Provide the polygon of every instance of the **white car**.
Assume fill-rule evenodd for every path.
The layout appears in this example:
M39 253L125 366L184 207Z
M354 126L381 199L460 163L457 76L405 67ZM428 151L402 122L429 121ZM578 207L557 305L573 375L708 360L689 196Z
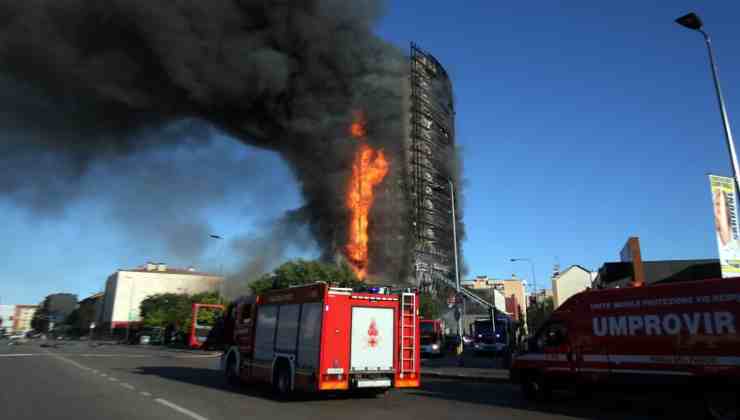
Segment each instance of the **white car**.
M8 345L13 345L27 342L28 341L24 334L22 333L15 333L15 334L8 336L9 340Z

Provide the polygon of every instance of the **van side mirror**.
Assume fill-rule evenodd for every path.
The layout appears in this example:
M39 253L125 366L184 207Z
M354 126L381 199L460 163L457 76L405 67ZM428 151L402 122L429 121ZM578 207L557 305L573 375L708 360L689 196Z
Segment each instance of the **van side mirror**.
M546 345L550 347L553 347L558 346L563 343L564 339L564 336L562 332L558 330L556 330L548 333L546 339Z

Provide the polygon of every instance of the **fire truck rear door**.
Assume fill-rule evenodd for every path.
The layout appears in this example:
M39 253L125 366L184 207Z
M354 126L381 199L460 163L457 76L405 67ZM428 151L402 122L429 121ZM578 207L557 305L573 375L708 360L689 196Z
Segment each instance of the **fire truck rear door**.
M364 372L393 371L394 345L394 310L390 308L353 307L352 310L350 367L352 372Z

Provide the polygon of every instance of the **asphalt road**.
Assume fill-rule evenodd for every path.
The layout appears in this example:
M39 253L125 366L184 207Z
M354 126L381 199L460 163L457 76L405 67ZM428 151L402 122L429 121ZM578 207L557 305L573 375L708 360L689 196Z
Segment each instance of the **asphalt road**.
M566 394L558 395L555 402L534 404L522 400L516 387L506 384L480 383L449 380L424 379L422 389L395 391L384 397L362 399L332 396L304 398L288 402L274 401L265 387L245 387L234 389L226 386L218 369L218 358L203 353L167 350L156 347L116 346L91 347L85 342L68 343L55 348L41 346L39 341L17 346L7 346L7 342L0 340L0 418L9 420L86 419L128 420L133 419L185 420L248 419L280 420L285 419L344 419L361 420L424 419L481 419L488 418L511 419L597 419L702 418L694 403L665 396L637 399L611 395L600 395L592 400L582 401Z

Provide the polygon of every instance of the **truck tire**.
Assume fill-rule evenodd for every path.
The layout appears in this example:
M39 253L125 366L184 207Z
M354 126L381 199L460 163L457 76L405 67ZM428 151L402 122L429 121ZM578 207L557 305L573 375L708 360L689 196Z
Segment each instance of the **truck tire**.
M713 420L736 420L740 419L739 403L738 399L740 396L737 391L709 391L704 394L704 401L707 418Z
M240 380L239 375L237 369L238 369L236 361L236 357L232 354L230 354L227 359L226 365L224 370L225 376L227 382L230 386L235 387L240 384Z
M533 373L525 375L522 379L521 386L522 394L526 400L537 401L549 401L551 398L551 389L541 374Z
M274 387L274 391L277 397L281 400L286 400L290 398L291 394L291 386L290 369L285 362L278 364L277 372L275 374Z

